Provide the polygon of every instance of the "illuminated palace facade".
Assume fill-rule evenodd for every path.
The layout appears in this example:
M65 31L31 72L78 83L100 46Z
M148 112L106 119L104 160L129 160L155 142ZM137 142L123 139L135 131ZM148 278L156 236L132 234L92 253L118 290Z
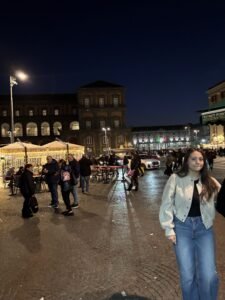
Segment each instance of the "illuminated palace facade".
M127 148L130 137L130 132L125 123L125 112L126 108L124 87L120 85L103 81L97 81L81 87L73 94L21 95L14 94L14 129L15 142L18 138L22 141L26 141L41 145L47 143L56 139L57 137L64 141L84 145L87 153L94 154L99 154L112 148ZM3 94L0 98L1 129L0 136L1 145L10 143L11 125L11 116L10 97Z
M209 142L209 146L216 148L223 147L225 147L225 136L224 138L225 130L225 81L223 81L211 87L207 90L208 98L208 109L200 111L201 113L201 121L202 125L206 125L209 127L210 137Z
M196 146L207 142L209 135L207 126L202 126L199 124L185 124L181 125L174 125L160 126L140 127L136 127L132 128L132 141L135 148L140 151L162 150L165 149L173 149L186 148L192 146Z

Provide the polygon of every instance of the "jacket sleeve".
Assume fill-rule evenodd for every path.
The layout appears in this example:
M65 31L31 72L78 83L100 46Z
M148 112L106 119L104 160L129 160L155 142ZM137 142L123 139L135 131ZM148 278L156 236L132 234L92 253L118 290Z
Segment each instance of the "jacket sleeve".
M176 174L172 174L165 185L162 197L162 202L160 208L159 217L160 223L162 227L165 231L165 236L175 235L174 228L174 221L173 223L174 215L174 202L176 187L176 179L177 175Z
M29 189L29 191L32 195L35 194L35 185L34 180L32 175L28 175L30 176L27 176L27 181Z

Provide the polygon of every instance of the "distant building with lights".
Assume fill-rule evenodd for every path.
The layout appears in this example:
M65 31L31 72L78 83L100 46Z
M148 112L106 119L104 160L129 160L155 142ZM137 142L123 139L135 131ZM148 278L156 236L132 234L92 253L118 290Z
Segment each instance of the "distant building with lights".
M173 149L186 148L191 146L195 146L204 143L206 143L209 135L207 128L198 124L185 124L181 125L172 125L160 126L138 127L132 127L132 140L133 144L137 150L142 151L160 150L167 149Z
M199 111L201 112L201 122L203 126L207 125L209 128L210 137L209 144L213 147L217 148L218 147L224 147L225 145L225 138L224 140L225 128L225 81L223 81L211 87L207 90L208 98L208 109Z
M77 92L73 94L56 94L24 95L18 95L14 92L14 131L15 141L18 138L24 141L32 142L41 145L53 141L57 137L65 141L84 145L87 153L99 154L112 148L126 148L130 139L130 130L126 127L125 118L126 107L124 87L120 85L103 81L97 81L78 88ZM10 143L11 118L10 109L10 97L5 95L0 96L0 109L1 121L0 144L6 144ZM106 134L103 128L109 129Z

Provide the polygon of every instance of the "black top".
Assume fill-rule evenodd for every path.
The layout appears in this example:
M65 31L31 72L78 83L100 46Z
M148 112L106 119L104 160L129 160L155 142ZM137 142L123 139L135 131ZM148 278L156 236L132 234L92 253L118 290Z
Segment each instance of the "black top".
M194 189L193 194L191 207L189 212L188 217L194 217L201 216L200 205L200 199L198 191L196 184L197 184L199 180L195 180L194 183Z

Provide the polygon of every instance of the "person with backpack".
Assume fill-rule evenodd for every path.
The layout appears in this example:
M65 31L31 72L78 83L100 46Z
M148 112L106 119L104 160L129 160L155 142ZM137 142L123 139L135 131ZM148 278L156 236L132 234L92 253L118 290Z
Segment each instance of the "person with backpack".
M32 164L26 164L24 170L24 171L21 175L19 181L19 186L22 196L23 194L24 200L22 211L22 217L24 218L28 218L33 217L33 214L30 205L30 201L31 197L35 194L35 186L33 178L33 168Z
M78 162L74 157L72 154L68 154L68 159L69 165L71 168L71 173L72 177L71 179L72 183L72 187L71 192L73 196L74 202L71 206L74 208L78 208L79 206L78 196L77 189L76 185L77 187L78 180L80 173L80 167Z
M60 176L59 184L61 187L61 193L64 203L66 207L66 210L61 213L65 216L73 216L74 214L71 207L70 200L70 193L72 189L72 185L71 172L72 174L71 167L68 165L67 165L65 160L61 159L62 160L59 160Z

